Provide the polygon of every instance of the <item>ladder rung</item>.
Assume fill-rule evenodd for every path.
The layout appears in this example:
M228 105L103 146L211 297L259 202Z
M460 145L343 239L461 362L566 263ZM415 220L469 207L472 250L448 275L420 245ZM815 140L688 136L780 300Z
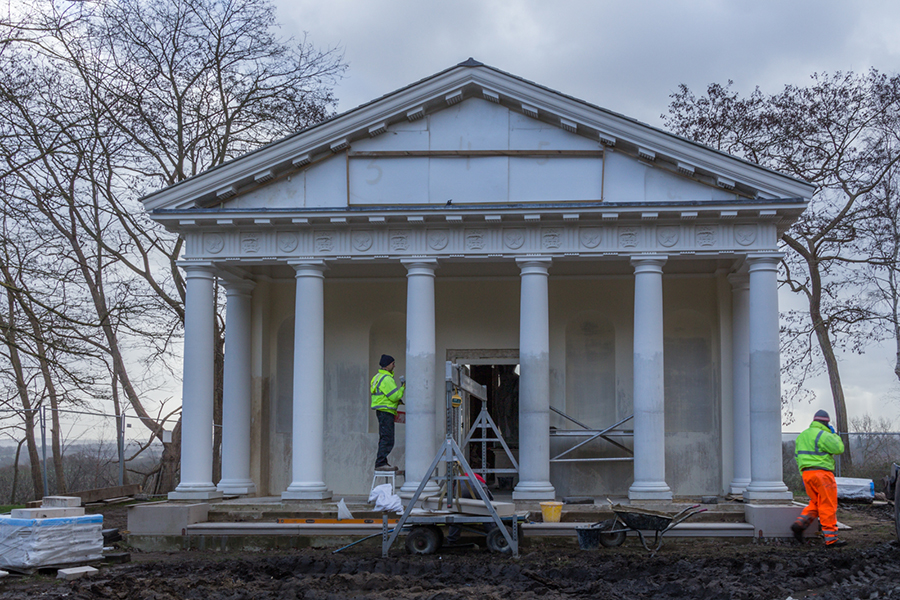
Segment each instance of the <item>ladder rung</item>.
M469 440L470 444L472 442L485 442L500 441L500 439L498 438L473 438Z

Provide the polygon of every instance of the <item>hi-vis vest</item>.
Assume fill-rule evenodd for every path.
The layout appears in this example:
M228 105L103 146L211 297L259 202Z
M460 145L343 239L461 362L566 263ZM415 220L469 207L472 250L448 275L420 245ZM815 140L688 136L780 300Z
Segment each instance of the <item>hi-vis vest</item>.
M835 461L833 456L843 453L844 445L840 437L830 431L826 425L817 421L813 421L809 428L799 435L795 444L795 457L798 467L801 471L808 468L813 467L830 471L835 471Z
M380 410L396 415L399 404L403 396L405 387L398 387L391 372L383 369L379 369L378 373L374 376L370 384L371 402L371 408L374 410Z

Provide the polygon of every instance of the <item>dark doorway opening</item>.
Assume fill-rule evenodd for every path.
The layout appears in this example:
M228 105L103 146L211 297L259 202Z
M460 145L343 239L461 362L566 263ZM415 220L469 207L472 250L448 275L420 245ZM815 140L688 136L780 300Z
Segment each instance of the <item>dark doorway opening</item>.
M518 410L519 388L519 368L517 364L479 364L469 365L470 377L487 388L487 398L486 409L497 429L516 460L518 459L519 414ZM476 471L483 465L483 455L487 456L487 469L511 469L513 465L501 443L496 441L484 442L471 441L467 450L467 459ZM495 484L500 489L512 489L515 482L515 476L507 473L488 473L486 478L489 484ZM472 396L467 407L466 432L470 430L482 410L482 401ZM480 428L472 437L477 440L482 437ZM497 437L489 432L489 437Z

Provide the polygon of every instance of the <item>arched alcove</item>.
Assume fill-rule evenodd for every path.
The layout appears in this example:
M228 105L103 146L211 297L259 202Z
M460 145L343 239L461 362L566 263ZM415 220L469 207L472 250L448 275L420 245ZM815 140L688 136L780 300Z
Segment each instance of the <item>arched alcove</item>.
M665 315L664 337L665 401L665 420L667 432L709 432L715 429L717 422L717 413L713 387L712 328L708 317L695 310L681 309Z
M276 433L291 433L292 428L293 398L293 366L294 344L294 317L290 316L280 325L277 332L276 347L275 386L275 403L274 412Z
M722 478L720 418L720 408L715 384L718 361L714 357L714 328L709 315L690 309L682 309L666 313L664 346L666 457L666 478L676 496L718 493L722 490Z
M568 323L566 329L566 413L590 427L601 427L613 424L616 420L616 399L615 330L610 320L598 311L587 311L576 314Z

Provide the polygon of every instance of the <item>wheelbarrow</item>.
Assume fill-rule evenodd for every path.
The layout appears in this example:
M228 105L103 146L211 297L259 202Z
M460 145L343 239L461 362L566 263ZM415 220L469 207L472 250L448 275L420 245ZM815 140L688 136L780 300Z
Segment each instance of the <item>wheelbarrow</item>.
M585 549L596 546L597 542L605 547L616 547L623 544L629 531L636 531L644 548L654 556L660 549L664 535L680 523L691 517L707 510L698 504L690 506L675 514L609 503L615 518L595 523L587 527L576 529L581 547ZM652 545L644 534L645 531L651 531L655 533Z

